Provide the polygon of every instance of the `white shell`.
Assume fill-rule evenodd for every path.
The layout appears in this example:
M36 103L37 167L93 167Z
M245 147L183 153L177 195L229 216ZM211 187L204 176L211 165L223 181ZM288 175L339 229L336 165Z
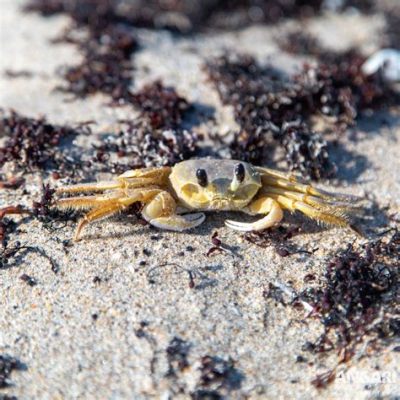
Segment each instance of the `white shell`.
M400 51L393 49L383 49L378 51L368 58L365 62L362 67L363 72L368 75L375 73L380 69L383 77L388 81L395 82L400 81Z

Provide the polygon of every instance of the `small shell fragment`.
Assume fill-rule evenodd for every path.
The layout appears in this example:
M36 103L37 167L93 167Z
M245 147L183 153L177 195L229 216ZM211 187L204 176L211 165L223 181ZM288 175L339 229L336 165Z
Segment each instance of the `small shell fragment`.
M383 49L378 51L372 55L366 60L362 66L362 69L365 74L370 75L375 73L381 71L383 78L388 81L392 82L396 82L400 81L400 51L393 49Z

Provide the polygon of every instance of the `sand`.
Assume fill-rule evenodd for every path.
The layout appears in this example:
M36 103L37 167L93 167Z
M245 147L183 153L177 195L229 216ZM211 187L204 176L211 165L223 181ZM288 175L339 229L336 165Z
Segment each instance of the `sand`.
M54 273L48 260L39 254L31 252L0 272L0 353L17 357L27 368L11 374L12 387L0 390L0 395L12 394L21 399L184 399L203 390L213 390L232 399L337 399L394 398L399 395L399 354L389 350L351 363L346 371L324 390L319 391L310 384L311 380L335 365L338 357L312 355L301 350L305 342L314 340L323 329L316 319L306 318L307 312L267 299L266 292L270 284L284 284L299 292L305 288L304 275L314 273L322 279L326 262L332 253L352 242L363 243L348 230L319 228L301 218L287 218L288 223L303 224L304 232L293 240L296 245L308 249L319 248L313 255L299 254L282 258L272 247L261 248L244 241L242 235L223 227L223 219L237 215L222 213L208 215L206 222L196 230L184 234L162 231L135 223L135 218L122 216L88 227L81 242L66 246L74 231L74 223L52 232L34 219L22 219L18 232L10 236L10 242L39 247L58 265L59 273ZM48 43L68 25L67 17L44 18L20 13L21 1L1 0L0 106L33 117L45 115L51 123L73 124L79 121L96 120L95 135L114 129L117 119L134 115L129 108L108 108L106 97L96 96L82 100L67 101L71 96L52 90L62 82L55 72L64 64L79 61L80 56L72 45ZM135 88L158 77L174 87L190 101L215 111L216 129L223 133L234 125L230 109L222 106L201 68L204 59L228 49L250 52L259 60L293 71L304 60L281 53L273 38L288 28L286 24L275 27L252 27L239 32L178 39L167 33L139 31L144 48L135 55ZM349 154L334 154L339 166L339 184L341 192L374 197L380 206L398 213L400 205L399 117L391 116L388 126L382 127L380 116L362 120L357 140L345 143ZM316 19L309 28L332 47L356 45L368 51L373 51L382 22L381 16L348 15L342 18L330 15ZM0 190L0 206L19 203L29 206L40 197L42 179L36 175L27 175L27 194L20 190ZM212 357L226 375L222 380L206 386L200 375L206 356ZM211 245L211 234L216 231L225 245L233 249L235 254L221 253L205 256ZM187 362L181 371L176 356L167 352L175 337L186 342L180 348ZM7 69L32 71L33 76L9 79L2 73ZM39 283L32 288L19 278L24 273L34 277ZM379 228L383 217L370 214L369 228ZM194 287L190 287L189 270L194 274ZM88 139L80 139L79 145L89 146ZM205 121L197 129L208 130ZM307 362L299 362L299 354L306 358ZM51 184L60 184L47 178Z

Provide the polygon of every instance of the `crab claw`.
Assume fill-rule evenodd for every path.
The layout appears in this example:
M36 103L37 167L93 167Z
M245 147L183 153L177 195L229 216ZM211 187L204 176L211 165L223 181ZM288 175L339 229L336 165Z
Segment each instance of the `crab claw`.
M225 220L225 225L230 228L235 230L244 232L255 231L260 231L271 227L277 223L280 222L283 217L283 212L281 208L277 202L270 198L261 198L250 206L250 211L253 212L263 213L267 213L267 215L261 219L252 223L242 223L237 221L229 220Z
M267 216L255 222L251 223L244 223L236 221L231 220L227 220L225 221L225 225L230 228L237 231L247 232L254 231L260 231L268 228L274 225L279 221L273 222L271 224L269 216Z
M205 219L205 213L192 213L194 214L178 215L173 215L165 217L161 217L149 220L148 222L152 225L159 228L180 232L189 229L196 227L203 223Z

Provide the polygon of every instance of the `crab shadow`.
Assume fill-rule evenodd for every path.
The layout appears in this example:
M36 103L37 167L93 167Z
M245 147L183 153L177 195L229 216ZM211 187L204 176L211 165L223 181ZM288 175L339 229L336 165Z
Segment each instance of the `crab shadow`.
M390 224L391 218L389 214L389 206L382 207L375 199L365 199L363 207L358 209L358 213L354 216L353 220L353 224L356 228L360 235L366 238L370 239L374 239L380 236L382 231L387 229Z
M388 111L378 111L380 112L375 112L371 115L363 115L358 119L356 128L369 135L383 134L381 133L386 132L382 129L385 128L391 140L396 140L396 135L393 130L400 125L400 116Z
M337 172L334 177L338 181L350 183L355 183L364 172L370 168L371 168L372 164L365 155L356 153L346 148L345 144L340 142L335 142L330 144L329 151L331 161L335 164L337 168Z
M199 237L209 237L210 249L213 245L211 235L216 233L221 229L225 229L225 220L232 219L246 223L250 223L256 221L257 217L251 216L238 212L223 212L215 213L206 213L206 219L204 223L196 228L181 232L173 232L165 230L161 230L148 224L137 227L138 223L135 219L129 220L128 224L132 224L132 228L127 231L126 229L118 231L118 226L122 227L127 225L126 219L122 216L118 216L108 221L108 223L112 223L116 226L111 233L83 233L82 240L99 241L110 239L121 239L132 236L139 236L157 234L162 233L166 235L177 235L183 238L188 236ZM284 222L289 226L302 227L296 235L318 233L332 229L332 227L321 225L297 212L292 214L286 212ZM221 253L225 252L233 257L241 258L240 251L242 247L223 243L221 247ZM236 232L240 235L242 232Z

